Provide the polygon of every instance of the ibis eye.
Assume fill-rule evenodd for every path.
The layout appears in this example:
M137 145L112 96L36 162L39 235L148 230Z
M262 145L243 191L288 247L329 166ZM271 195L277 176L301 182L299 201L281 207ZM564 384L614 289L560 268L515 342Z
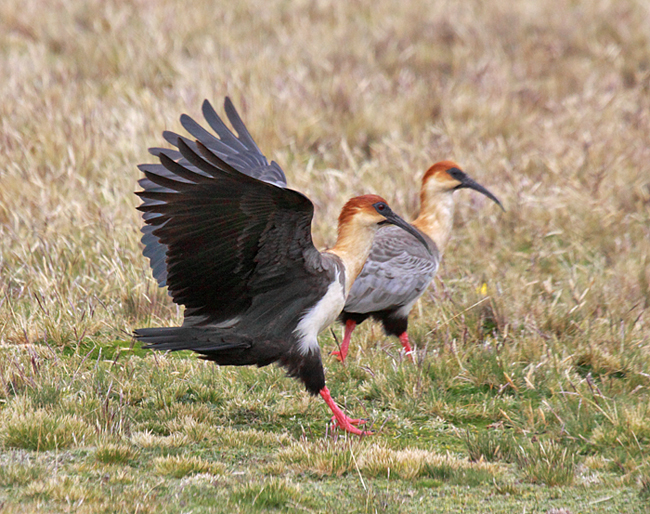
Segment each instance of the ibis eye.
M464 174L462 171L457 168L452 168L448 170L448 172L452 177L453 178L457 180L461 180L462 179Z
M387 206L385 203L381 202L375 205L376 210L379 212L383 212L387 207Z

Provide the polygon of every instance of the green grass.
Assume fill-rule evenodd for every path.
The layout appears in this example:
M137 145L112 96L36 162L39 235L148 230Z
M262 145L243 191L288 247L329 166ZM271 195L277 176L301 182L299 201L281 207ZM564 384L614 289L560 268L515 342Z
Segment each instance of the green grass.
M6 72L0 88L0 302L0 506L4 512L508 512L647 512L650 494L650 286L650 116L650 17L646 5L635 1L576 3L526 0L518 3L387 1L334 3L303 1L193 2L190 9L173 0L154 2L8 0L0 3L0 64ZM417 209L419 179L431 162L451 158L504 201L505 214L474 193L458 191L455 230L433 287L414 308L408 329L418 351L415 366L399 355L399 343L368 321L356 330L345 367L326 355L337 346L329 331L320 336L328 384L335 399L353 416L366 418L375 435L361 439L331 431L328 408L275 368L221 369L186 352L154 356L131 342L133 328L181 323L182 313L152 279L140 246L136 164L151 161L145 149L162 144L161 130L183 131L177 119L184 111L198 119L204 97L219 105L230 94L262 151L282 165L292 187L307 194L315 203L314 240L319 247L333 243L335 219L346 198L371 191L385 196L395 211L409 218Z
M251 510L263 512L274 509L285 509L295 508L300 506L297 500L303 500L296 486L286 481L280 481L275 478L261 484L254 484L243 487L233 495L234 502L239 506L251 506Z

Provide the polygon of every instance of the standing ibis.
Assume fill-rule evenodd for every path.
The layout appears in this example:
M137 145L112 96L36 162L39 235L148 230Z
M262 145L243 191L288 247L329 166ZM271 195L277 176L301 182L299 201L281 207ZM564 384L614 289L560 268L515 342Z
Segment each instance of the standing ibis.
M332 353L343 362L346 358L353 329L369 317L381 321L386 334L398 337L406 352L412 359L412 352L407 332L409 312L427 288L436 273L444 250L451 235L454 211L454 190L468 188L480 192L495 202L503 209L501 203L492 193L472 179L454 162L442 161L431 166L423 177L420 198L420 212L412 224L428 243L428 250L409 233L389 227L382 227L376 235L368 260L351 289L343 311L339 318L346 326L341 349Z
M139 208L146 224L143 240L156 280L167 287L175 303L185 306L184 321L181 327L135 329L134 336L148 348L159 350L191 350L221 365L267 365L277 362L291 376L301 380L309 393L321 396L332 411L335 425L353 434L366 434L356 426L361 422L345 415L333 400L326 385L317 337L319 332L335 320L343 308L347 294L370 252L375 233L380 225L392 224L408 232L426 249L427 242L420 233L394 213L380 196L368 195L353 198L344 205L338 220L338 238L332 248L319 253L312 243L311 226L314 208L310 200L301 193L285 188L284 174L276 163L268 164L227 100L227 113L239 137L235 136L211 115L205 117L220 137L197 132L201 128L184 118L184 124L198 140L192 141L166 133L178 150L151 149L161 163L139 165L146 178L139 180L143 190L136 193L143 201Z

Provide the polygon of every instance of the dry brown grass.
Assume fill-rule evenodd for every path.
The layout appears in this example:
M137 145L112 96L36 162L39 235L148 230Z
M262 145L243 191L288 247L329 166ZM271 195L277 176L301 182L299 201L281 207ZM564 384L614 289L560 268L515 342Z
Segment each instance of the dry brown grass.
M38 430L53 423L73 452L94 443L130 449L151 472L161 452L214 444L257 455L249 469L283 469L282 463L254 451L298 443L312 405L296 386L274 371L211 371L193 360L133 356L127 349L113 365L115 341L127 341L133 327L178 323L181 313L155 285L140 251L136 164L151 160L145 149L162 144L162 129L181 130L178 118L183 111L199 118L202 99L209 98L220 109L222 98L230 94L263 152L283 166L292 187L306 193L316 204L315 232L318 245L332 243L337 212L348 197L365 192L378 192L406 217L416 211L420 174L434 161L450 157L499 196L508 211L504 215L479 195L459 192L456 227L433 293L415 308L411 326L423 365L409 369L397 361L395 341L385 341L370 323L356 333L347 369L329 363L328 377L353 411L365 404L379 425L392 413L383 438L391 453L423 450L433 436L462 442L457 426L487 430L509 429L522 438L547 437L559 454L576 444L585 455L602 453L605 471L617 474L612 484L634 484L648 475L650 384L650 13L647 4L633 0L480 2L278 0L237 2L121 0L4 0L0 8L0 232L0 444L5 448L55 443ZM51 501L88 510L138 505L153 511L168 501L152 479L143 483L127 468L128 484L113 503L73 473L60 483L49 477L50 463L5 474L6 488L35 473L41 479L13 496L34 509ZM291 481L237 488L238 481L219 491L228 512L258 498L283 508L334 506L310 503ZM372 489L348 492L350 504L381 510L386 503L408 512L408 500ZM337 452L323 465L348 466L345 455ZM406 438L426 433L417 445ZM334 343L326 336L322 345L329 351ZM143 504L141 489L152 489Z
M647 11L634 3L594 2L591 6L526 2L487 9L482 3L446 4L363 2L345 5L327 2L251 2L225 8L197 1L179 17L174 2L30 2L3 2L1 44L3 69L11 70L2 84L1 147L4 160L0 201L3 291L1 339L15 343L49 338L61 346L101 332L119 336L151 311L167 319L173 312L154 288L139 250L135 190L136 163L148 160L146 147L160 143L162 128L177 129L181 111L197 116L203 97L219 103L225 94L232 95L265 153L282 163L294 187L307 193L317 205L316 231L322 244L332 240L332 222L345 198L372 190L387 196L399 212L414 212L419 175L434 160L453 156L471 174L497 191L509 209L505 216L476 196L461 195L457 230L442 277L484 280L507 294L506 323L516 326L528 318L582 311L592 320L636 319L648 304L649 207L649 123ZM549 314L545 298L561 295ZM483 258L473 259L478 246Z

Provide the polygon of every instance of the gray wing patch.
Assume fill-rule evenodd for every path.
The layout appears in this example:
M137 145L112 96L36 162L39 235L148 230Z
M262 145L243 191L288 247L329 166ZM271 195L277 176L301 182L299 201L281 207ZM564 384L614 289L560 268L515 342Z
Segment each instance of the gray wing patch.
M226 97L224 107L229 120L238 137L229 129L213 108L209 101L205 100L202 106L203 115L210 128L215 132L216 136L204 128L188 115L183 114L180 119L182 125L191 135L224 161L240 172L263 181L283 188L287 186L286 176L278 164L273 160L270 164L251 136L236 110L230 99ZM177 146L179 135L169 131L164 131L163 136L170 144ZM196 151L193 141L183 138L186 144ZM179 163L185 166L187 162L180 160Z
M344 310L348 312L367 313L403 307L410 307L424 292L437 272L440 258L435 244L431 241L432 254L428 253L421 243L411 235L399 228L390 226L381 228L376 235L370 255L362 271L354 283L348 296Z

